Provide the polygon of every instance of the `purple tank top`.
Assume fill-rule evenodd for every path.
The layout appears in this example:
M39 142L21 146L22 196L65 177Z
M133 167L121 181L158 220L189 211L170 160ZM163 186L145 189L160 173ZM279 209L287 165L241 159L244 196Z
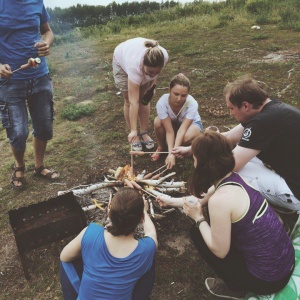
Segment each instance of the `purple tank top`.
M246 213L243 218L233 223L232 224L231 242L236 248L240 250L245 259L248 270L251 274L260 279L267 281L274 281L281 280L291 272L293 268L295 260L295 255L293 246L289 237L280 221L275 213L268 203L258 191L246 184L238 174L232 173L229 177L225 178L219 185L217 189L224 185L231 184L241 186L247 193L250 199L250 205Z

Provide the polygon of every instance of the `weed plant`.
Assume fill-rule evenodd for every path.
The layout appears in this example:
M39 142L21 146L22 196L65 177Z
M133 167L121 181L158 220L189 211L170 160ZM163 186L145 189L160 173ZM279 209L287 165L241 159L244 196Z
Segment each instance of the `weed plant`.
M85 116L89 116L95 111L95 107L91 105L90 105L71 104L61 109L61 116L65 119L72 121L77 120L82 117Z

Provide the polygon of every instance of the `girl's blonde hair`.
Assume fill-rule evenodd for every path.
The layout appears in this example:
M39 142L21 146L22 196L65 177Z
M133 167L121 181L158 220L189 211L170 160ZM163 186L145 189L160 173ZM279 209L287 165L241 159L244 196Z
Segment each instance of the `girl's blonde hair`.
M153 40L146 40L144 44L147 49L144 56L143 62L145 66L152 67L158 67L162 68L164 65L164 55L162 51L158 46L159 46L159 43L157 41Z

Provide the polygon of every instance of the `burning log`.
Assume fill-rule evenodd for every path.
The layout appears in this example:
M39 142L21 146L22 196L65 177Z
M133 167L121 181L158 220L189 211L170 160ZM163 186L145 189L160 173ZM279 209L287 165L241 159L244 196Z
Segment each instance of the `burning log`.
M146 173L146 170L143 170L142 173L139 174L135 177L138 179L143 179Z
M167 182L161 183L160 180L154 180L150 179L148 180L135 180L139 183L144 184L148 186L153 186L155 187L159 185L159 187L164 188L183 188L185 187L185 183L184 181L178 182Z
M90 211L91 210L96 209L96 205L88 205L90 206L82 207L82 210L86 212L86 211Z
M145 186L147 187L144 187L144 190L149 193L150 193L154 196L156 197L159 196L169 197L171 196L162 193L158 191L153 189L154 188L149 187Z
M163 177L158 180L159 183L158 184L162 183L164 181L168 178L172 176L176 175L176 172L171 172L173 173L170 173Z
M117 182L103 182L91 185L85 188L79 189L72 189L64 191L58 191L58 195L62 195L72 191L74 195L78 196L81 195L85 195L90 193L98 189L99 189L112 186L122 186L124 182L120 182L116 181Z
M186 191L185 187L173 187L169 188L157 186L156 188L155 186L155 189L163 193L185 193Z

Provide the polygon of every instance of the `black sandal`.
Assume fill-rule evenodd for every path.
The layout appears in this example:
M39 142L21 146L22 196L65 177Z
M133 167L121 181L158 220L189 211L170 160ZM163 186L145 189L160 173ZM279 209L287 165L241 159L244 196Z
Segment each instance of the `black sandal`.
M10 184L11 184L13 188L18 189L23 189L25 184L25 180L24 176L18 177L16 175L17 172L25 172L25 166L20 167L16 167L14 164L13 170L14 170L10 180ZM17 185L13 182L17 182L21 183L21 185Z
M42 165L38 168L34 168L34 173L35 175L48 180L53 181L59 178L60 177L60 173L54 170L52 170L49 168ZM49 172L45 174L42 174L42 171L46 169L47 170L49 170ZM57 174L57 176L53 178L52 177L53 174Z
M148 135L148 131L144 132L138 134L140 137L141 143L145 144L145 147L149 150L154 148L154 142L150 137L150 139L145 141L143 138L143 135Z

